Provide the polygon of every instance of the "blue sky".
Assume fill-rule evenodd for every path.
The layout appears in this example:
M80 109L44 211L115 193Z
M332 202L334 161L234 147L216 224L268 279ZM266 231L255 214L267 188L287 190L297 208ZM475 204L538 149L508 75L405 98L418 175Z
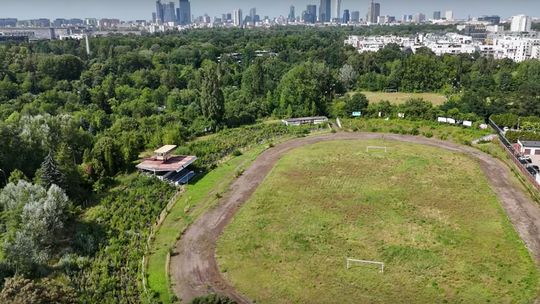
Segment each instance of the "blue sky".
M7 17L15 17L21 19L44 17L48 18L67 17L65 18L78 17L82 18L89 17L116 17L124 20L149 19L155 7L154 0L0 0L0 18ZM453 10L456 17L465 19L468 15L475 16L486 14L496 14L506 17L517 14L526 14L540 17L540 0L417 0L413 1L405 0L379 0L382 14L398 16L422 12L429 16L436 10ZM191 0L192 6L192 13L197 16L207 13L211 16L218 16L225 12L229 12L236 8L240 8L247 12L251 7L256 7L258 13L262 16L271 16L288 15L289 5L295 5L297 14L301 13L307 4L319 4L320 0L216 0ZM342 0L342 9L360 10L361 15L365 15L370 0ZM167 2L170 0L161 0Z

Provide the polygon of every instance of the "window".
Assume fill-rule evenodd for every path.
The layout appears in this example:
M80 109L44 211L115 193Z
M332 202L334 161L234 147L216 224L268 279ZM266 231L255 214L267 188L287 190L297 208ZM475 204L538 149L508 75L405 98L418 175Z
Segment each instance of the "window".
M540 149L535 149L534 155L540 155Z
M531 153L531 149L525 149L524 155L525 154L526 155L530 155Z

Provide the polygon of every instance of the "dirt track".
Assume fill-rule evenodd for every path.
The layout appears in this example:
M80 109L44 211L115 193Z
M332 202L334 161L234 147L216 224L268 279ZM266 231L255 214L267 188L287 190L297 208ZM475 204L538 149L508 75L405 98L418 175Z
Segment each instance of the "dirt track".
M384 134L362 133L337 133L296 139L283 143L262 153L246 171L231 186L228 192L221 200L217 206L204 214L188 228L176 245L176 255L171 257L170 272L175 293L184 303L188 303L195 297L213 292L225 295L235 300L239 303L250 303L249 299L235 291L221 275L215 257L216 241L241 205L248 200L282 155L295 148L324 141L339 140L352 140L383 139L423 144L442 148L448 150L465 153L477 159L493 190L497 194L513 225L536 261L540 266L540 207L514 183L510 172L506 165L488 155L470 147L457 145L449 142L411 136Z

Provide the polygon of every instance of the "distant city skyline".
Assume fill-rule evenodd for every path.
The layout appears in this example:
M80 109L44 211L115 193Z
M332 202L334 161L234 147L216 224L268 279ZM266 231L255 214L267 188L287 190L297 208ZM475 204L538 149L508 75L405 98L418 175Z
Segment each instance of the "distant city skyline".
M151 20L152 14L155 10L155 0L149 0L15 0L5 0L1 5L0 18L11 17L21 19L48 18L52 19L59 18L118 18L124 20ZM540 1L536 0L509 1L505 0L492 0L488 3L483 0L457 0L450 2L443 0L419 0L415 1L393 0L377 0L381 5L381 15L390 15L398 18L404 14L413 14L421 12L430 17L436 11L453 10L455 18L464 19L470 15L472 17L495 14L505 18L519 14L525 14L535 17L540 17ZM265 16L276 17L281 16L288 17L290 5L295 5L297 17L306 9L307 4L315 4L319 10L320 0L275 0L270 3L266 0L240 0L228 1L206 0L191 0L191 12L195 16L207 14L212 17L219 16L223 13L231 12L240 7L245 13L255 6L261 18ZM346 8L350 11L360 11L360 17L365 18L371 0L341 0L341 14ZM163 0L164 4L171 1ZM178 7L178 0L174 1Z

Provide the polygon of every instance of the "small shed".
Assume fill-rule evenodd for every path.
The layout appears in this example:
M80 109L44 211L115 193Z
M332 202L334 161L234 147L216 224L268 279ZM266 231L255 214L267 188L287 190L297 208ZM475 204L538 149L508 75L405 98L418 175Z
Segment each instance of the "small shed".
M314 117L308 117L296 118L286 119L282 120L283 123L288 126L310 125L314 125L321 124L327 122L328 122L328 118L324 116L318 116Z

